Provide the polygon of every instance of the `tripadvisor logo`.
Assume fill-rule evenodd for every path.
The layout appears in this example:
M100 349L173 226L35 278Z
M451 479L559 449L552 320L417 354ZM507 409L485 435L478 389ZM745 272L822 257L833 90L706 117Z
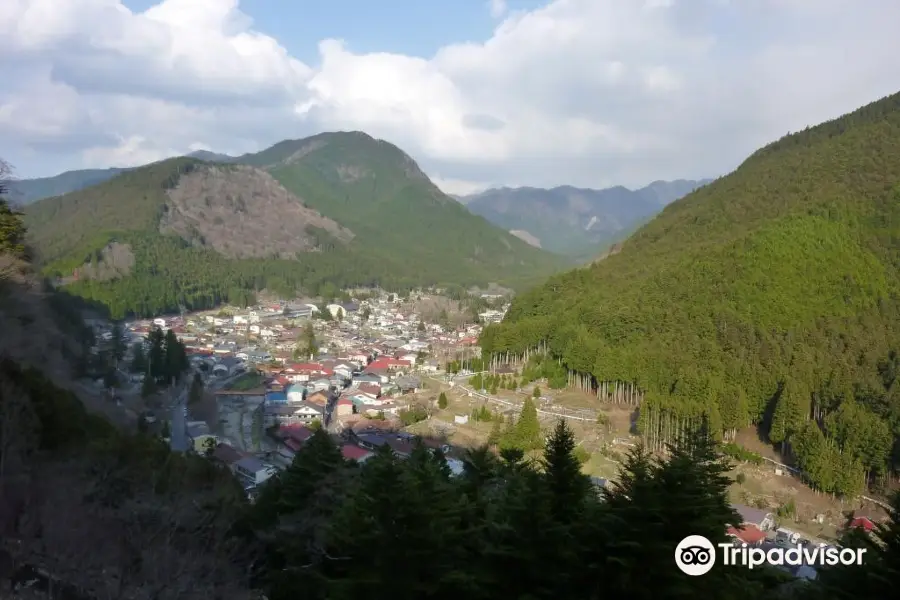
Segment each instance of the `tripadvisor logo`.
M861 565L866 549L838 548L824 545L765 549L746 545L736 546L730 543L718 543L722 564L726 566L741 566L750 569L764 565L775 566L796 566L807 565L812 567L844 565ZM687 575L696 576L707 574L716 563L716 547L704 536L692 535L683 539L675 549L675 562L679 569Z

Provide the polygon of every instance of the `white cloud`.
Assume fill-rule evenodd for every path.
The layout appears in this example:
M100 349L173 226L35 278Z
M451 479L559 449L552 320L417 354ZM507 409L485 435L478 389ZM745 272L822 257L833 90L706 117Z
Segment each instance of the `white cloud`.
M850 0L757 0L751 3L722 0L556 0L532 11L503 12L491 37L479 43L452 44L425 58L390 52L360 54L340 40L322 40L318 64L307 65L292 57L278 41L258 31L235 0L165 0L142 14L131 13L116 0L5 0L0 5L0 77L0 154L17 163L22 175L75 167L134 164L200 148L233 154L259 149L284 138L337 129L360 129L393 142L411 154L448 191L472 190L486 182L532 185L642 185L654 179L716 175L728 171L759 146L785 133L835 116L900 88L900 41L892 26L900 20L900 4L893 0L870 0L864 12Z
M488 3L489 12L493 18L500 18L505 15L508 9L507 4L505 0L489 0Z

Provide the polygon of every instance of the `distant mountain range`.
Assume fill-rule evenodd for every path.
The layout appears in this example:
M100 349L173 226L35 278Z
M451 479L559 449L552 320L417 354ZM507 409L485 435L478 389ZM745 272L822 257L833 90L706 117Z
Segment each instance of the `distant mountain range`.
M67 171L54 176L13 181L10 185L10 195L14 202L20 205L26 205L41 199L60 195L81 190L106 181L129 169L112 167L104 169L91 169ZM187 157L194 158L208 162L231 163L237 161L237 158L204 150L189 153Z
M580 259L588 259L596 256L610 244L620 241L660 212L666 205L688 194L712 180L694 180L656 181L641 189L632 190L619 186L598 190L562 186L549 189L527 187L491 189L478 194L457 197L470 211L507 230L529 243L550 251Z

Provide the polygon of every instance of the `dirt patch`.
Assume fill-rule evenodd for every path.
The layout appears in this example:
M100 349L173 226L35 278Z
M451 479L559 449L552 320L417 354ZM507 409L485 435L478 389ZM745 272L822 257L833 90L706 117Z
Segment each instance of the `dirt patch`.
M310 141L302 147L280 163L284 165L298 162L311 153L327 145L326 141L319 139Z
M341 164L336 169L337 173L340 179L343 183L352 183L361 179L368 175L369 171L361 167L353 165L345 165Z
M89 279L99 281L105 281L127 276L134 266L135 258L130 245L116 242L112 242L102 249L94 259L86 262L78 270L78 279Z
M540 248L542 247L539 238L538 238L529 232L524 230L510 230L509 233L515 236L529 244L535 247Z
M749 427L738 431L734 441L739 446L756 453L766 458L791 465L790 461L784 458L768 443L760 439L760 437L756 427Z
M307 206L265 171L246 166L208 166L182 176L177 187L169 192L170 201L160 222L160 233L173 233L194 244L210 247L229 258L262 258L276 256L291 260L299 253L319 250L326 244L349 242L354 237L352 232Z

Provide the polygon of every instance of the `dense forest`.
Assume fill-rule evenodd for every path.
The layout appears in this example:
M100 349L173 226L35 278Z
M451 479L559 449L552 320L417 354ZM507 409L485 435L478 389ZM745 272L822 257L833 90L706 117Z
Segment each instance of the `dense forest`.
M900 520L878 529L872 537L848 537L846 544L867 546L868 554L864 567L822 569L817 583L790 582L785 574L771 569L717 568L701 578L683 575L674 564L673 549L685 535L702 535L715 542L725 541L725 526L738 520L727 498L729 464L720 454L706 421L680 436L661 459L639 446L624 461L617 481L598 491L581 471L573 435L561 420L537 452L523 452L540 446L536 415L525 414L510 430L498 453L487 447L466 452L462 474L453 475L444 456L418 439L409 457L401 458L386 445L362 464L344 460L335 441L320 427L305 444L289 467L264 484L255 503L249 503L230 471L201 456L175 454L155 435L118 428L86 410L82 400L33 366L20 364L25 343L0 346L0 541L16 541L0 545L0 582L40 576L59 597L83 599L120 598L253 600L290 598L493 599L708 598L727 600L759 597L834 600L856 597L886 598L899 583ZM28 288L5 276L0 281L0 325L9 333L9 309ZM167 345L156 333L154 345L162 376L182 372L183 356L179 351L162 361ZM51 365L58 347L33 343L43 365ZM31 333L46 336L48 324L31 315ZM36 295L23 305L32 310L46 299Z
M225 301L237 304L251 302L256 292L265 288L291 297L300 290L313 295L335 288L379 285L394 292L429 285L485 285L493 281L514 287L535 284L566 264L563 259L534 248L476 216L439 191L407 156L395 147L362 134L324 134L314 138L284 142L260 154L241 157L241 162L266 168L298 201L353 231L353 241L341 242L321 232L314 236L314 251L298 252L293 259L277 256L229 259L213 250L202 238L183 239L173 235L161 235L159 224L169 209L169 193L183 177L210 165L192 158L177 158L126 171L107 182L28 205L25 215L32 247L46 274L64 281L104 260L103 252L113 241L128 248L134 259L125 276L80 278L69 291L108 306L114 316L158 314L180 308L208 308ZM306 237L315 232L297 231Z
M702 415L709 419L716 434L729 439L736 430L754 424L823 491L853 495L868 481L876 484L900 463L900 397L896 394L900 343L900 95L893 95L832 121L789 136L753 154L737 170L672 204L625 243L622 251L589 267L553 277L542 286L516 297L503 323L486 328L480 341L486 356L495 362L527 361L545 371L558 387L572 386L597 394L598 400L640 404L640 428L650 447L659 447Z

